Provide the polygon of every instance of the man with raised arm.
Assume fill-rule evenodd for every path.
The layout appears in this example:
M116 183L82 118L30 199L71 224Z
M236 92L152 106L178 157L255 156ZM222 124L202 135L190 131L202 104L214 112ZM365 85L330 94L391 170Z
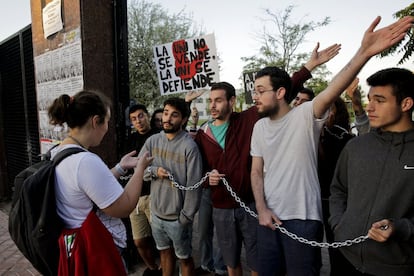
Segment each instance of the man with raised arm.
M290 77L286 72L276 67L266 67L256 74L254 99L259 113L263 117L254 127L251 145L252 164L251 179L260 225L257 231L258 266L260 275L319 275L321 264L320 249L299 242L275 230L275 224L280 225L299 236L309 240L321 241L323 236L322 215L319 184L317 174L317 147L321 129L327 117L329 108L356 76L371 57L390 47L403 39L414 21L414 17L406 17L382 29L374 30L380 21L378 16L366 31L360 47L352 59L332 80L328 87L312 100L292 109L287 100L291 85Z

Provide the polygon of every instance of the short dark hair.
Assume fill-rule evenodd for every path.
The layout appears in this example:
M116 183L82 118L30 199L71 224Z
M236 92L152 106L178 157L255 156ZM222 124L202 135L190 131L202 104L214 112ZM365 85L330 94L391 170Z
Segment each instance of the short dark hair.
M236 96L236 94L234 86L227 82L218 82L211 85L211 91L216 90L222 89L225 90L226 95L226 99L229 101L231 98Z
M397 104L401 104L402 100L408 97L412 98L414 101L414 73L406 69L398 68L387 68L379 71L368 77L367 81L368 85L373 86L384 86L388 85L392 86L392 93L396 96ZM414 105L410 111L412 112L414 108Z
M264 68L257 72L256 77L256 79L261 78L259 77L269 76L273 91L275 91L281 87L284 87L286 90L286 94L285 92L284 98L287 103L290 103L292 99L296 96L296 94L292 96L291 89L291 79L288 73L284 70L278 67L274 66L269 66Z
M310 100L312 100L315 96L315 95L312 89L303 87L302 89L298 90L298 93L302 93L308 95Z
M167 105L173 106L174 107L180 111L182 117L185 118L189 118L191 112L189 106L185 101L184 99L176 97L172 97L174 98L170 98L164 101L164 107Z
M138 110L143 110L147 115L148 113L148 111L145 105L141 104L134 104L136 105L132 105L129 109L129 114L133 113Z
M152 129L156 129L157 127L155 123L156 119L156 114L161 113L163 113L163 109L161 108L159 108L155 110L154 111L152 114L150 121L150 125Z

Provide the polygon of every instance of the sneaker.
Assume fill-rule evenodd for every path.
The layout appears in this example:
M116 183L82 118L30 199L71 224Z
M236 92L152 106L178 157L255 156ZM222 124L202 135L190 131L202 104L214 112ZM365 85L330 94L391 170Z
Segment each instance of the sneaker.
M197 267L195 270L195 275L207 275L213 272L214 271L207 270L209 269L204 269L204 268L200 266L201 267Z
M219 276L228 275L227 270L220 270L216 269L215 272L215 276Z
M146 268L143 273L142 275L145 276L162 276L162 270L160 269L151 270L150 268Z

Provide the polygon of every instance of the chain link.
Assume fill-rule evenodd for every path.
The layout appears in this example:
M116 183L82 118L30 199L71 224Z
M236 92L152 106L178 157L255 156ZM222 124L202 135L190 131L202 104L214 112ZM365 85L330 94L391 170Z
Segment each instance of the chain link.
M368 235L359 236L353 239L346 240L341 242L332 242L334 243L320 242L312 241L302 237L300 237L294 233L290 232L285 228L281 226L274 223L275 228L279 229L280 232L295 240L300 242L314 247L329 248L336 248L348 246L364 242L368 239ZM258 215L247 206L237 195L232 189L225 178L221 176L221 179L228 192L229 192L236 202L248 213L254 218L258 219ZM175 181L173 175L169 173L168 176L173 186L179 189L187 191L196 189L204 183L211 173L208 172L201 180L192 186L183 186Z
M209 175L209 173L208 173L203 177L202 177L200 181L195 184L191 186L185 186L181 185L175 181L175 180L172 174L168 172L168 177L171 182L171 183L174 187L179 189L182 190L187 191L194 190L198 188L205 182Z

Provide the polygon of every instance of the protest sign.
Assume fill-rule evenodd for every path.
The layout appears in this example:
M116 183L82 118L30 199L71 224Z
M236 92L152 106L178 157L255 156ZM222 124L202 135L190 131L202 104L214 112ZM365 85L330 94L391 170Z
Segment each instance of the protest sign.
M252 94L254 91L254 86L255 78L257 71L253 71L255 72L243 72L243 79L245 91L245 98L246 104L251 104L253 103Z
M154 46L154 58L156 66L161 95L167 95L194 90L207 89L214 83L219 82L219 73L214 34L210 34L204 36L174 41L175 42Z

